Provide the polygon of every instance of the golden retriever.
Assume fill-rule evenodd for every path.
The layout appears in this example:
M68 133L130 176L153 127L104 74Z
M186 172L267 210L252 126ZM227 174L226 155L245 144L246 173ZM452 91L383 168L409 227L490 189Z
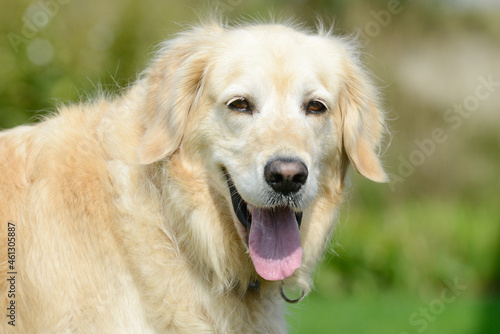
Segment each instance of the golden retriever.
M377 154L385 120L376 92L350 39L336 37L324 29L308 30L288 24L244 24L233 26L211 22L187 30L164 43L148 69L120 96L60 108L56 114L35 125L22 126L0 133L0 239L0 307L4 316L0 324L1 333L285 333L287 329L283 316L284 300L294 302L282 292L283 286L302 291L302 296L310 291L312 272L322 255L334 225L349 163L364 176L379 183L387 180Z

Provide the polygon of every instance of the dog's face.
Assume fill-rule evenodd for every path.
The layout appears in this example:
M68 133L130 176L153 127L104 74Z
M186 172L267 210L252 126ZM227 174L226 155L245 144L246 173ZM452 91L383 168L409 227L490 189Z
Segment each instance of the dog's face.
M247 245L257 273L266 280L282 280L291 276L302 264L303 252L300 229L302 224L316 224L311 220L313 203L319 198L336 191L335 187L343 182L347 157L361 174L376 181L385 181L376 153L384 120L376 107L377 102L365 75L344 43L331 37L307 34L282 26L255 26L246 28L227 30L218 29L198 31L198 43L190 46L189 39L196 40L196 32L184 37L183 49L176 60L165 60L158 91L168 87L152 118L155 136L146 134L140 159L150 163L171 154L178 147L202 157L203 162L219 192L225 194L242 242ZM170 62L178 62L174 72L168 74Z
M239 223L237 227L243 240L248 240L251 257L258 272L264 278L270 280L281 280L292 275L301 264L302 254L299 227L303 213L317 196L322 172L332 155L341 155L341 118L336 107L340 82L340 56L343 51L332 45L322 45L320 38L312 38L284 28L260 27L250 31L244 30L235 31L224 39L214 53L217 60L207 75L206 90L214 102L207 120L205 130L212 146L211 152L213 163L225 171L231 195L232 207ZM323 52L329 53L330 57L324 57Z
M341 149L341 118L336 109L340 81L339 50L332 47L325 51L332 55L326 59L318 51L322 41L282 28L261 27L251 31L243 30L235 31L224 39L214 55L218 60L207 75L206 89L213 103L206 129L214 146L213 161L225 169L242 198L253 207L266 208L281 206L300 212L306 208L316 196L320 174L329 155ZM241 41L236 47L233 41Z

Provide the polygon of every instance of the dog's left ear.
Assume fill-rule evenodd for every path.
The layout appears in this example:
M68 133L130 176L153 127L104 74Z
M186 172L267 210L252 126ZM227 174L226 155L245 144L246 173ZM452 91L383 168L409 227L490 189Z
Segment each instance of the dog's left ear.
M385 128L384 113L379 107L378 97L368 75L364 69L358 64L355 56L351 55L351 58L346 61L344 71L345 75L344 82L339 98L339 104L342 116L343 138L343 144L347 155L354 167L359 173L367 178L376 182L388 182L387 176L383 170L378 156L381 138Z
M223 29L218 26L214 25L192 29L165 43L150 68L146 71L144 80L141 84L145 85L145 102L143 106L143 126L144 130L141 141L137 150L137 159L140 164L150 164L170 156L180 145L188 120L189 112L195 102L202 84L202 80L210 55L210 39Z

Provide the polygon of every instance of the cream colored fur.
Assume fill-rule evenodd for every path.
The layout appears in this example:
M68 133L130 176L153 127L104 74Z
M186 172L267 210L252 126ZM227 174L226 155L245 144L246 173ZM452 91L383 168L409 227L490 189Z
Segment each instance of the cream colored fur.
M231 27L210 23L183 32L163 45L149 68L122 96L60 108L56 114L35 125L18 127L0 133L0 308L4 314L7 306L7 222L16 224L16 327L9 326L5 315L0 323L0 333L286 333L282 301L279 291L282 282L265 281L258 276L249 257L243 230L234 213L222 167L226 168L245 200L259 206L260 174L266 159L279 154L296 154L307 163L310 173L303 201L299 205L304 214L300 233L304 252L302 266L282 284L310 291L312 272L321 257L335 223L336 211L340 202L349 159L360 173L380 183L386 179L376 155L384 123L375 92L350 43L325 31L309 32L282 25L250 25ZM258 110L252 115L238 113L225 107L231 96L251 96ZM306 115L302 107L308 96L321 97L329 109L322 115ZM258 281L259 289L248 287Z

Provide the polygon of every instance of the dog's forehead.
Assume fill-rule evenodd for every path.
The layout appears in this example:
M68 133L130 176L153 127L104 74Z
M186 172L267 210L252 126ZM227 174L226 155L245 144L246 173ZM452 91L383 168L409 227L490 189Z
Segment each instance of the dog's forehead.
M341 75L341 69L346 54L345 50L341 44L330 38L302 32L280 25L262 25L228 31L223 36L220 44L216 49L212 68L215 73L213 77L218 82L213 85L219 89L238 82L241 86L255 84L264 89L270 88L265 85L272 85L284 91L294 91L298 85L310 86L314 83L320 83L326 88L336 86Z

